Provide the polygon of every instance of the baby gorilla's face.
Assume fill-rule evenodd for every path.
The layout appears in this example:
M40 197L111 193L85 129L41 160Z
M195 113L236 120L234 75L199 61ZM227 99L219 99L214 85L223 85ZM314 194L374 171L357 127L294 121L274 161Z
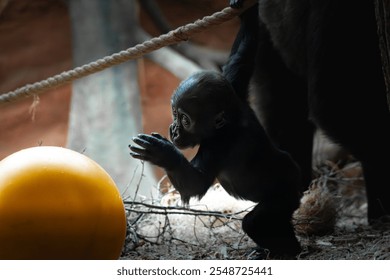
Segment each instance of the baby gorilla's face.
M184 149L192 147L199 143L200 140L194 132L195 123L190 115L179 107L177 108L175 105L172 106L173 122L170 126L169 131L170 137L175 146L180 149Z
M220 73L213 71L201 71L191 76L182 82L175 91L172 97L171 101L173 121L169 128L169 132L171 140L177 148L182 149L193 147L201 143L201 141L214 136L217 130L225 126L226 122L226 114L230 106L237 106L234 92L231 86L227 81Z

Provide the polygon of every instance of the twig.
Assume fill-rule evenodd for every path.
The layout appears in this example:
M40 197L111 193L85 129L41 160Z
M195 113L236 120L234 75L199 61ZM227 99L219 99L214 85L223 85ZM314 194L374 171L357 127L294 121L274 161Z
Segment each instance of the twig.
M189 208L183 207L178 207L162 206L133 201L124 201L124 205L133 205L144 206L150 210L143 210L131 208L126 210L137 213L152 214L164 215L171 214L187 215L204 216L213 216L227 219L236 220L242 220L242 218L238 218L237 215L247 212L247 209L235 213L229 214L216 211L207 211ZM163 210L161 211L154 211L150 209Z
M128 211L140 214L147 214L166 215L184 215L203 216L215 216L223 218L225 218L233 220L242 220L242 218L239 218L235 217L231 214L226 215L226 214L215 212L202 211L196 212L190 212L192 211L187 212L169 211L162 211L142 210L138 210L133 208L129 209L126 208Z

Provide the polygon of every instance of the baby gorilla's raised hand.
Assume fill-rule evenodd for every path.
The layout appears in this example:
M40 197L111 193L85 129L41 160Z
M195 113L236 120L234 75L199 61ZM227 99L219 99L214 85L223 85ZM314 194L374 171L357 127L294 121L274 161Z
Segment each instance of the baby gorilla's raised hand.
M236 8L237 9L242 7L243 5L244 0L230 0L229 3L229 4L232 8Z
M139 146L129 145L130 151L131 149L130 155L137 159L148 161L153 164L161 167L167 170L171 170L182 163L183 156L177 148L167 139L157 133L153 133L150 135L144 134L140 134L132 139L134 143Z

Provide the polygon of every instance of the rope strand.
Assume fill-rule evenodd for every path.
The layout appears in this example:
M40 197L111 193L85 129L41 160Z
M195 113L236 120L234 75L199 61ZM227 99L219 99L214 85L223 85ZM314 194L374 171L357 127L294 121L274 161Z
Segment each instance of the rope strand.
M98 72L108 68L125 62L129 60L138 58L148 53L161 48L167 46L183 41L187 41L192 35L202 32L212 26L218 25L235 17L254 4L254 1L246 1L243 9L233 9L229 7L204 18L180 27L168 33L149 40L130 48L103 58L68 71L66 71L36 83L26 85L15 90L0 95L0 104L14 101L20 98L39 94L50 89L69 83L73 81Z

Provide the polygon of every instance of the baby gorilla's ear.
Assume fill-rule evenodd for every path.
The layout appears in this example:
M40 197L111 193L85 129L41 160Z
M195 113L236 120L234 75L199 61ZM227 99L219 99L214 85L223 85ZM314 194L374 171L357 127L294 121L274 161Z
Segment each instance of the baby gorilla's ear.
M225 113L223 111L219 113L215 116L214 123L215 128L218 129L222 128L226 123Z

